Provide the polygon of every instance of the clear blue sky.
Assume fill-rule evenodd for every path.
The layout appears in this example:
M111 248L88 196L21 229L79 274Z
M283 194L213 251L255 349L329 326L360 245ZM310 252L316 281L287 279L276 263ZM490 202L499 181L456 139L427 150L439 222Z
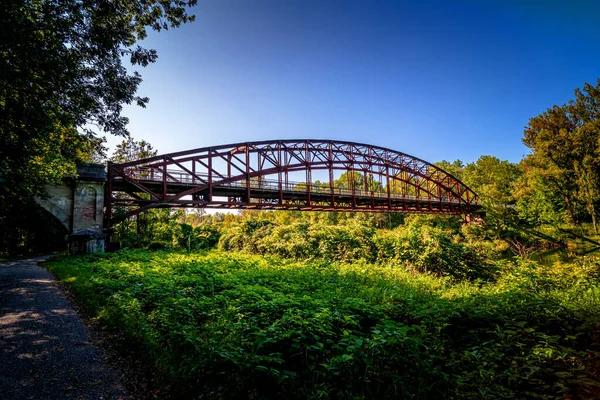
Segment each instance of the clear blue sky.
M600 78L600 1L455 0L393 1L245 0L200 0L194 11L198 20L178 29L151 35L142 45L159 50L159 62L140 71L144 80L138 93L151 99L147 108L125 107L133 138L147 140L162 153L238 141L289 138L341 139L385 146L431 161L460 159L468 163L487 153L516 163L529 150L520 142L527 120L555 104L563 104L573 97L573 89ZM109 137L111 146L118 141Z

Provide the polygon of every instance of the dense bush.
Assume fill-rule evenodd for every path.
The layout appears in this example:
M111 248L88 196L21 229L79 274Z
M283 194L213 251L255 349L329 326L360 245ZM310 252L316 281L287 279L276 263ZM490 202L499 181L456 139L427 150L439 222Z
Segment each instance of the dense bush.
M163 250L169 247L167 243L159 241L154 241L148 244L148 249L151 250Z
M330 262L320 259L307 262L293 262L277 258L217 252L193 253L122 251L116 254L61 258L46 265L70 285L98 320L128 339L165 379L165 395L187 398L347 398L496 399L537 398L542 399L597 398L599 385L597 348L600 308L599 262L588 258L573 264L547 268L525 261L503 261L496 283L454 283L450 279L400 268L378 266L363 261L352 264ZM428 233L408 233L400 240L435 241L436 229ZM405 257L399 249L390 259ZM445 242L435 246L453 246ZM284 227L270 227L274 232ZM413 254L406 259L420 259ZM424 260L436 258L430 254Z
M449 276L462 279L492 278L491 270L484 262L484 258L471 247L464 244L455 242L441 229L428 226L411 226L406 229L397 229L393 231L380 231L376 237L375 244L377 251L377 261L391 260L421 272L430 272L440 276Z
M451 233L441 228L423 224L417 224L399 227L394 230L376 230L370 225L354 222L342 225L311 224L304 222L278 225L268 221L247 221L228 229L219 242L219 249L227 251L243 251L259 254L272 254L297 260L320 259L351 262L360 260L383 263L393 263L422 272L428 272L441 276L448 276L460 279L491 278L490 268L484 263L485 257L475 247L466 245L454 239Z
M209 249L215 247L218 243L221 233L220 229L214 225L205 224L198 226L193 230L194 242L194 249Z

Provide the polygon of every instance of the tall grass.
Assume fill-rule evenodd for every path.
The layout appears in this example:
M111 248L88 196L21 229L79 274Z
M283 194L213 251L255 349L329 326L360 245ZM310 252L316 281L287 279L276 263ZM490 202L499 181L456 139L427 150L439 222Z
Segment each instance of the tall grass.
M552 269L525 261L501 262L494 281L463 281L415 271L400 265L376 265L361 261L351 264L318 260L299 262L280 258L213 251L195 253L124 251L118 253L56 259L46 264L59 278L67 282L101 323L122 334L139 349L140 356L159 370L174 397L194 398L318 398L347 399L411 398L432 399L597 398L600 392L598 345L600 305L599 262L585 258L574 264L558 264Z

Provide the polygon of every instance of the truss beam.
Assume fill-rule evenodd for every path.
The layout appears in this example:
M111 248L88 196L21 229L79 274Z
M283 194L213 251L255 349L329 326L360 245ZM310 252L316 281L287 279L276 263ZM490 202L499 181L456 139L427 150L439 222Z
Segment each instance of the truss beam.
M133 216L151 208L182 207L228 208L379 212L470 214L480 209L477 194L449 173L421 159L393 150L373 145L341 141L301 139L237 143L178 152L121 164L109 163L107 193L107 228L118 221L112 216L115 206L126 210L122 218ZM323 170L329 179L324 182L313 182L312 176ZM343 185L335 177L336 173L346 173L348 183ZM303 182L290 180L290 175L298 176L300 172L305 177ZM362 180L357 187L357 178Z

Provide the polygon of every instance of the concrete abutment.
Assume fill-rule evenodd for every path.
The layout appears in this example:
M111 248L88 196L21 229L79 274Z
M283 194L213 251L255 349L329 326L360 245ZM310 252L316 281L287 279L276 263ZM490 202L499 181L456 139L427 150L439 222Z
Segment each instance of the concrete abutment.
M49 197L36 199L37 203L51 213L65 226L69 233L69 253L74 254L90 252L103 251L105 238L104 229L104 216L106 173L105 166L101 164L88 164L77 167L77 175L73 177L65 177L61 185L48 185L47 189Z

